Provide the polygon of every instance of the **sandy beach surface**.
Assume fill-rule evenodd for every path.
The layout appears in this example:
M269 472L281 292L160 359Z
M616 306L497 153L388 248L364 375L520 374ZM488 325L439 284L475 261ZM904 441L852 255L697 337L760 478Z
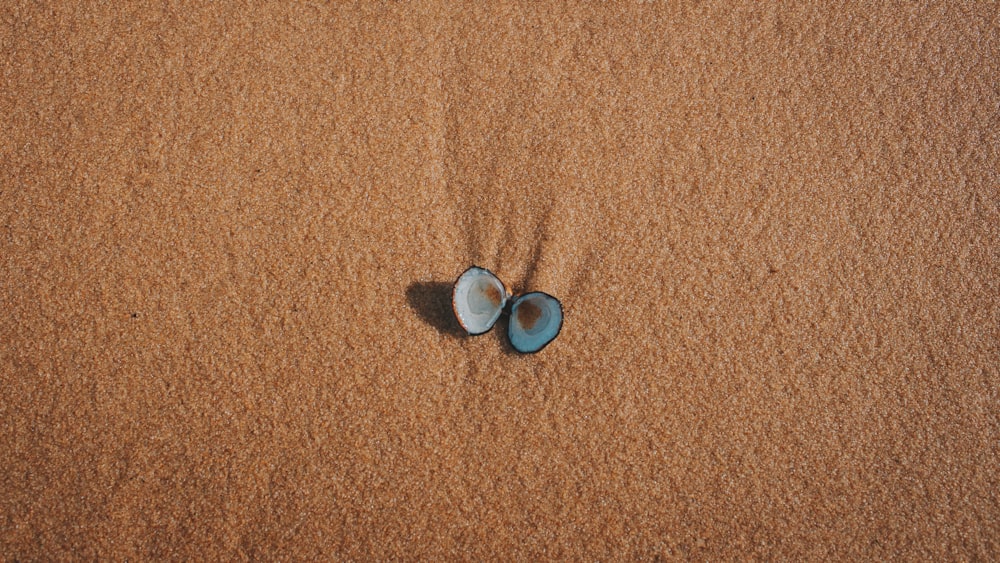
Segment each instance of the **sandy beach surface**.
M126 559L713 560L994 560L1000 557L1000 14L995 3L848 4L632 1L603 5L380 3L367 5L6 3L0 10L0 552L2 560ZM472 263L490 269L517 291L545 291L561 299L566 315L561 336L537 355L517 355L501 326L482 337L464 337L450 310L451 283Z

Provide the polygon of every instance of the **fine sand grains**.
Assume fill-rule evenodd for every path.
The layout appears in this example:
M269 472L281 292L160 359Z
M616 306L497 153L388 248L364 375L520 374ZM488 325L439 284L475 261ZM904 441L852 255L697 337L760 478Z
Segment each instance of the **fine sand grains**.
M997 11L990 3L783 5L634 1L607 6L413 3L360 6L320 5L88 6L73 2L0 6L0 546L0 559L586 559L996 560L1000 538L1000 333ZM566 316L560 336L536 355L517 355L507 339L506 317L486 336L466 338L450 307L452 282L473 263L495 272L518 295L537 290L559 297Z

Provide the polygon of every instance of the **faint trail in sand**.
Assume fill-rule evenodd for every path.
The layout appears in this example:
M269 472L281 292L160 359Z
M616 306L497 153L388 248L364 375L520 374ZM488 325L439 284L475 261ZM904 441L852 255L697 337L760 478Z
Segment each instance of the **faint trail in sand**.
M481 29L457 23L450 38L444 81L447 189L456 207L456 224L465 240L466 261L491 269L516 291L542 290L567 298L566 292L587 285L571 281L583 275L578 270L595 255L595 248L603 245L609 234L593 227L599 220L603 190L589 176L597 162L584 158L596 148L576 146L578 133L592 126L593 116L583 110L565 114L564 98L579 96L571 80L579 43L587 41L579 18L566 18L565 29L535 30L528 21L523 24L533 31L497 25L493 33L484 35ZM477 14L480 18L510 21L503 9Z
M437 60L439 64L433 65L434 73L427 80L425 94L428 129L428 153L425 161L428 189L435 191L433 215L435 222L435 252L439 255L432 275L439 281L448 281L461 263L463 251L459 243L463 237L462 223L458 219L463 211L456 199L452 184L453 171L449 164L453 159L453 145L449 138L449 101L445 81L445 73L450 63L449 26L445 23L433 25L429 50L430 58Z

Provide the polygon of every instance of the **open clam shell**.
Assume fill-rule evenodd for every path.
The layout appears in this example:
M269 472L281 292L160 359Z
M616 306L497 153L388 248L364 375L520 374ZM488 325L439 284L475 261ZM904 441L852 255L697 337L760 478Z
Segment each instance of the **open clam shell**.
M555 298L545 293L539 292L532 292L519 297L512 302L508 332L508 336L512 346L520 353L533 353L539 351L551 342L560 332L563 319L563 313L561 303Z
M454 312L461 326L471 335L478 335L489 331L499 318L510 296L510 292L506 287L493 273L486 269L473 266L468 269L459 277L454 286L452 303Z

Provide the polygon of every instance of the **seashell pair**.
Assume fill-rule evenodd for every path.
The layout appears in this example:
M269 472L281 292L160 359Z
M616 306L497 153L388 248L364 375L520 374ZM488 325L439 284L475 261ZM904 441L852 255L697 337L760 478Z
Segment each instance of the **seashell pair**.
M504 312L509 313L508 336L512 346L520 353L536 353L554 340L561 330L563 315L561 303L555 298L543 292L532 292L513 298L511 291L489 270L473 266L466 270L455 282L453 290L453 309L460 324L471 335L479 335L488 332ZM509 310L505 309L509 303Z

